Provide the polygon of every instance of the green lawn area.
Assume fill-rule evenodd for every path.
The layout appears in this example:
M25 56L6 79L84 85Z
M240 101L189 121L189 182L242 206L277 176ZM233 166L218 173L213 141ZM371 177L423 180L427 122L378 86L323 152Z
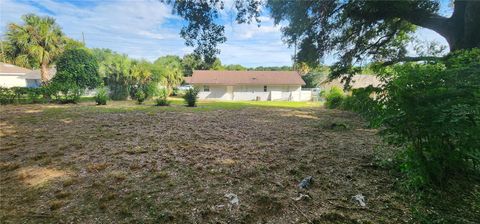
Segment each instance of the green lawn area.
M76 108L74 105L75 110L85 111L108 112L117 112L140 111L152 112L161 111L172 111L193 112L217 110L235 110L249 108L283 108L287 109L304 108L312 108L319 107L323 105L321 102L301 102L279 101L212 101L208 100L198 102L196 107L186 107L183 99L174 97L169 99L172 105L168 106L155 106L155 102L153 100L149 100L140 105L135 100L119 101L108 101L107 105L101 106L95 105L92 98L83 98ZM56 108L47 109L47 110L56 111L63 110Z
M322 105L320 102L302 102L280 101L199 101L198 106L199 109L213 110L220 109L239 109L249 107L256 107L285 108L301 108L316 107ZM177 98L171 98L172 105L184 105L183 99Z

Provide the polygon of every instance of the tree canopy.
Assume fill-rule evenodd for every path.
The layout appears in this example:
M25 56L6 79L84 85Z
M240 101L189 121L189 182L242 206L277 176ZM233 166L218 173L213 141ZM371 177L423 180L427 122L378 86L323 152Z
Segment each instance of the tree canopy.
M182 59L182 63L184 71L183 70L184 76L191 76L193 72L193 70L203 70L207 68L206 64L205 63L199 55L192 53L193 54L188 54L184 55Z
M183 79L183 71L184 71L180 57L176 56L167 55L159 58L153 63L153 71L160 76L160 82L164 85L168 92L168 96L172 92L174 88L182 83Z
M84 48L77 48L75 49L69 49L64 52L59 58L57 64L57 72L53 80L58 81L65 83L72 83L82 89L86 89L87 88L92 89L96 87L100 82L100 78L98 72L98 62L89 50Z
M355 64L366 60L385 61L406 61L431 59L427 57L417 58L407 57L406 43L410 41L417 26L433 30L445 38L449 44L451 50L468 49L480 46L480 1L454 1L453 14L448 18L439 14L440 5L438 0L398 1L376 1L354 0L347 1L329 0L318 1L276 0L267 0L263 8L261 1L253 0L236 0L235 5L237 12L237 22L242 23L254 22L261 14L261 9L265 9L274 20L277 25L281 23L284 40L290 46L296 44L300 47L296 56L297 60L316 65L324 55L333 52L339 52L338 61L334 64L331 75L332 78L345 74L353 74L359 71L353 68ZM224 10L224 4L222 0L206 1L185 0L172 3L175 13L187 20L187 25L182 29L181 36L185 39L188 46L195 46L197 53L201 54L206 58L212 58L219 52L217 45L226 41L223 30L223 26L218 24L219 11Z
M7 50L6 52L15 64L33 68L41 67L41 78L44 83L48 80L48 66L54 61L57 56L61 54L66 44L66 40L60 28L53 18L49 17L42 17L32 14L29 14L22 16L23 24L17 24L13 23L9 24L7 34Z
M56 75L52 78L52 83L66 98L66 102L76 102L83 93L85 89L92 89L98 86L100 82L100 77L98 73L98 64L95 58L88 49L82 48L78 48L74 49L68 49L58 58Z

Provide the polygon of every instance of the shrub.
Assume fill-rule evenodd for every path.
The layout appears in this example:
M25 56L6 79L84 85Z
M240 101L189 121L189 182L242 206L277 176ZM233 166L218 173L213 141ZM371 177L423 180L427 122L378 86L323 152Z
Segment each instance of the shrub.
M136 92L135 96L138 103L138 104L142 104L146 99L146 95L142 89L138 89Z
M104 87L99 87L101 88L97 88L97 92L95 96L94 97L95 101L97 104L98 105L105 105L107 104L108 96L108 92L106 88Z
M195 107L196 105L198 94L199 93L199 89L197 88L191 88L186 91L184 96L183 97L185 101L187 106L190 107Z
M369 121L371 127L377 127L380 125L382 118L382 108L381 104L374 99L373 95L377 94L381 94L381 88L373 87L374 86L369 86L365 88L353 89L352 94L344 97L341 107L342 109L357 112Z
M110 91L110 98L113 100L125 100L128 98L129 94L129 86L120 82L117 83L111 82L108 84Z
M27 98L29 102L33 103L37 103L42 102L41 98L42 100L43 92L44 92L42 87L38 87L40 88L28 88L27 91Z
M178 89L174 90L174 92L175 95L174 96L184 97L183 96L185 95L185 91L181 89Z
M35 88L25 87L14 87L8 88L0 87L0 104L24 103L37 103L42 102L42 96L44 93L44 87Z
M343 90L338 87L334 86L329 91L325 93L326 102L325 104L327 108L332 109L340 107L344 98L344 94Z
M73 103L78 103L80 99L84 92L84 89L79 87L75 83L61 82L53 82L48 85L48 90L53 97L51 98L58 103L64 104Z
M0 87L0 104L4 105L5 104L11 104L15 102L15 93L12 89L3 87Z
M131 66L131 62L126 55L123 55L111 52L107 50L94 49L93 51L97 56L98 60L100 64L100 73L102 74L104 83L108 87L109 91L109 98L112 100L127 100L130 92L130 86L129 81L131 78L130 70Z
M151 81L143 85L142 90L143 88L145 95L146 93L146 98L149 99L159 95L160 93L160 91L158 87L158 83L156 82Z
M60 101L60 91L58 85L52 84L51 82L41 87L42 94L43 94L45 98L48 98L45 100L52 101Z
M78 102L85 89L94 89L100 82L98 70L98 64L94 56L86 49L78 48L76 49L67 49L59 58L56 64L57 68L57 72L52 81L51 85L57 90L61 92L60 98L59 100L63 103L74 103Z
M159 90L158 94L158 98L156 100L156 105L159 106L166 106L170 105L170 103L167 98L168 94L168 93L167 89L163 88L164 89Z
M178 96L179 89L176 87L172 88L172 90L171 95L174 96Z
M387 141L404 149L401 170L406 173L409 178L408 186L418 187L433 183L439 184L456 175L463 175L473 172L478 172L480 161L480 93L480 49L469 51L451 53L444 63L440 62L429 64L415 64L409 63L395 66L383 75L389 75L390 80L384 88L385 94L378 100L382 105L382 123L384 127L383 134Z
M172 96L178 96L183 97L183 96L185 93L185 91L176 87L174 88L173 89L171 93Z
M24 87L13 87L10 89L12 89L15 95L15 98L17 102L21 99L19 98L21 98L28 93L28 88Z

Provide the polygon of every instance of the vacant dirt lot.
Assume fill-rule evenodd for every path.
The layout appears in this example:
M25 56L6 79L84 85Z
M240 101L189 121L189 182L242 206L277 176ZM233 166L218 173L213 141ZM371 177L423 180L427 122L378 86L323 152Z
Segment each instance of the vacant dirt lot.
M60 106L31 105L27 106L2 106L0 125L0 154L1 202L0 221L7 223L49 223L53 222L72 223L306 223L400 223L410 221L411 216L405 202L393 189L394 180L387 171L374 164L374 150L380 143L373 130L365 128L359 117L351 113L317 108L290 109L282 108L247 108L231 110L183 111L154 109L145 111L114 111L80 110L84 105ZM313 182L308 190L300 190L297 185L305 176L313 176ZM365 196L366 207L362 207L351 198L359 193ZM238 195L238 205L231 204L225 195L230 193ZM299 200L301 194L308 195Z

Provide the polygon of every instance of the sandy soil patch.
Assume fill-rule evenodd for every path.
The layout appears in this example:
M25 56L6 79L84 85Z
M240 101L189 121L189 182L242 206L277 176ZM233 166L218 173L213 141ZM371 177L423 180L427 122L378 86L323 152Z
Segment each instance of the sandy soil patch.
M21 181L29 186L38 186L44 184L49 181L62 177L64 177L68 174L64 171L49 168L37 167L26 167L17 170L17 175L18 177Z

